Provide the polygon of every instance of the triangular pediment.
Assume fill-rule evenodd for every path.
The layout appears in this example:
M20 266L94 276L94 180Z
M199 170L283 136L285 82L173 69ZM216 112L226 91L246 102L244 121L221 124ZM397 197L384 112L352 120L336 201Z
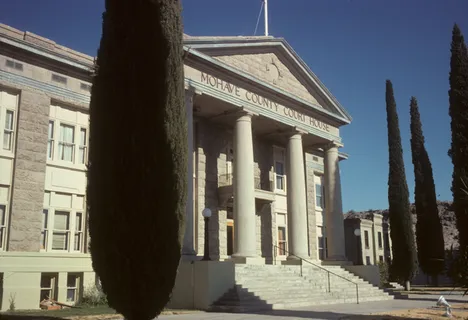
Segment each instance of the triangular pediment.
M325 110L330 114L348 123L352 120L347 112L323 85L319 80L283 39L268 37L187 37L184 41L186 46L205 54L218 61L247 75L252 78L268 85L313 107Z

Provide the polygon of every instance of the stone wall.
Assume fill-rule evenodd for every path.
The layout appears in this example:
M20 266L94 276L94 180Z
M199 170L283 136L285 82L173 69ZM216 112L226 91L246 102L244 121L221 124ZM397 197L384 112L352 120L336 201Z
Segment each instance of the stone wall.
M255 188L266 191L273 191L273 145L271 142L254 137L253 139L254 157L254 172Z
M246 52L243 54L239 54L214 57L217 59L239 70L243 71L252 75L258 79L269 83L275 86L307 101L316 104L324 104L321 100L318 103L318 95L315 96L309 92L304 81L299 80L290 70L291 66L285 65L286 60L279 58L276 54L269 52L256 53Z
M219 259L221 255L226 249L226 210L220 210L218 198L219 175L218 171L225 156L225 150L233 136L226 129L208 121L201 119L196 122L196 142L197 162L196 166L197 178L197 198L196 215L195 219L198 225L196 229L196 249L199 255L203 255L204 249L204 219L202 215L203 208L210 208L212 212L212 216L209 223L210 245L210 254L212 259Z
M318 259L317 228L316 218L315 203L315 179L314 181L315 174L314 169L310 166L308 162L312 161L312 156L306 153L305 157L306 161L305 164L306 184L307 206L308 228L309 254L310 258L313 260Z
M21 93L19 106L15 164L14 168L12 202L12 209L10 217L10 230L8 247L9 251L15 251L38 252L40 248L40 243L42 223L42 216L46 162L50 99L45 94L24 90Z

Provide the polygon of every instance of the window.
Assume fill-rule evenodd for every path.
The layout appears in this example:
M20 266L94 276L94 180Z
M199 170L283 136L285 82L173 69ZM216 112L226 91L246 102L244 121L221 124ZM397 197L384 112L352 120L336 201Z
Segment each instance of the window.
M382 255L379 255L379 262L382 263L384 262L384 259Z
M371 265L371 263L370 256L366 256L366 265Z
M56 209L54 216L54 226L52 244L52 250L57 250L64 251L69 249L69 235L70 231L69 227L70 223L70 212L62 211L57 211Z
M4 204L0 205L0 248L4 248L4 244L6 225L6 205L2 205Z
M67 276L67 294L66 301L75 303L78 302L80 296L81 276L78 274L69 273Z
M367 230L365 232L364 230L364 234L365 248L368 249L369 249L369 234Z
M49 213L47 209L43 209L42 218L42 222L41 241L41 248L42 250L46 250L47 249L48 231L48 219Z
M326 240L327 242L325 231L326 233L326 231L325 227L321 226L317 227L317 240L319 260L325 260L326 258Z
M284 165L282 162L276 161L275 166L276 184L276 189L279 190L285 190L284 175Z
M83 215L80 211L75 214L75 223L74 242L74 251L80 251L82 250L83 242Z
M380 232L378 232L378 245L379 249L382 249L383 246L382 241L382 233Z
M87 132L85 128L81 128L80 131L80 136L79 155L79 163L81 164L85 164L87 151Z
M23 64L18 62L12 61L14 60L9 60L7 59L5 64L7 68L12 68L19 71L23 71Z
M40 301L42 301L48 299L52 299L56 300L57 298L57 278L58 278L57 274L48 274L44 273L46 274L41 274L41 282Z
M45 191L44 196L42 219L41 242L41 251L53 251L79 253L85 251L86 214L84 211L86 207L84 196L80 195Z
M51 76L52 81L64 84L67 84L67 78L56 74L52 74L52 78Z
M12 151L13 149L14 133L14 111L10 110L6 110L5 118L5 122L3 140L3 149L6 150Z
M282 226L278 227L278 254L279 256L283 256L286 255L287 246L286 235L286 227Z
M275 183L274 181L276 191L285 191L286 189L285 164L285 156L284 149L278 147L274 147L273 152L274 150L274 163Z
M54 127L55 129L54 123L55 125L54 121L49 121L48 134L48 147L47 151L48 159L53 159L54 147Z
M64 161L73 162L74 152L74 135L75 127L70 125L60 124L60 130L59 153L59 159Z
M80 83L80 86L81 90L87 91L90 92L91 90L91 85L84 83Z
M323 189L321 184L315 184L316 203L316 207L323 208L324 208L324 203L322 193Z

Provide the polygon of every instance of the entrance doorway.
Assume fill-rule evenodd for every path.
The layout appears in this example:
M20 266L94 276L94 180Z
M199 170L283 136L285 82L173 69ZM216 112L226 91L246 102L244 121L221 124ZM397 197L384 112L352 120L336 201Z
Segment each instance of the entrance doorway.
M233 246L234 242L234 221L232 220L228 220L227 223L227 254L228 256L232 256L234 250Z
M234 251L234 225L233 212L233 208L228 206L227 211L227 226L226 230L227 234L227 255L231 257Z

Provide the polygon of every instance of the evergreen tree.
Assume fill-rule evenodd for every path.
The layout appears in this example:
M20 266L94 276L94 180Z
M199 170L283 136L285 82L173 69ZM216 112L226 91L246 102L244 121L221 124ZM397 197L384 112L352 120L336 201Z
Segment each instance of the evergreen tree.
M93 267L99 277L110 306L130 320L148 320L158 316L169 300L174 285L181 254L186 198L187 138L187 127L185 111L183 63L183 37L180 2L176 0L136 0L132 1L106 0L103 17L102 34L93 84L90 108L90 147L87 198Z
M404 281L408 291L410 288L410 283L417 271L417 255L415 245L414 233L412 227L412 222L409 199L409 193L405 173L399 123L393 91L393 86L390 80L386 80L386 102L389 156L389 171L388 190L389 210L390 234L392 241L392 248L393 258L391 268L391 276L400 281Z
M435 186L434 181L432 167L428 154L426 150L418 106L416 98L412 96L410 105L411 127L411 139L412 161L414 166L415 184L415 203L417 219L416 228L416 235L418 258L421 269L427 274L432 276L435 285L437 285L437 275L443 272L445 267L444 262L445 251L442 225L439 218Z
M452 187L453 198L453 203L459 234L460 253L468 250L468 200L463 191L464 185L463 181L468 181L468 57L467 48L459 27L455 24L453 30L451 48L450 73L449 80L450 85L449 96L449 112L451 119L452 142L449 154L454 165Z

